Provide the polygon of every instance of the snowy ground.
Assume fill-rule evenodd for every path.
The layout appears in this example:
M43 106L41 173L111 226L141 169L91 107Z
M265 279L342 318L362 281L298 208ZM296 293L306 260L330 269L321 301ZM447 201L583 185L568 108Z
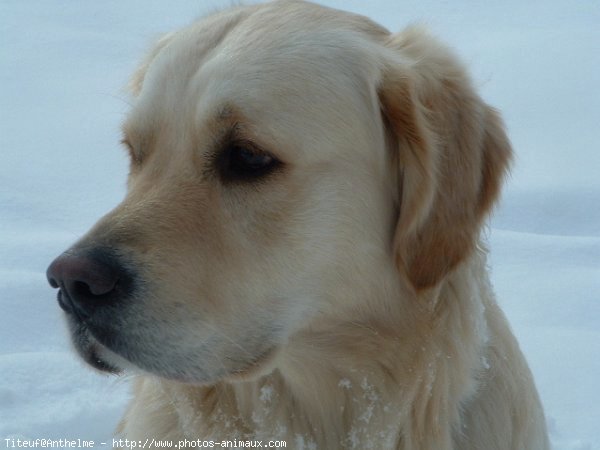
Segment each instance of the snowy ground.
M122 198L127 164L118 144L118 125L128 105L120 88L151 39L227 2L219 1L129 1L5 0L0 3L0 343L0 448L6 436L108 440L127 399L127 381L102 377L85 368L71 353L53 292L47 287L44 274L47 263ZM503 111L518 157L504 200L492 223L491 237L493 277L499 297L533 369L546 409L555 450L600 450L600 147L600 3L595 0L550 0L486 2L431 0L372 0L328 0L326 4L365 13L394 31L413 21L424 22L462 55L469 65L485 98Z

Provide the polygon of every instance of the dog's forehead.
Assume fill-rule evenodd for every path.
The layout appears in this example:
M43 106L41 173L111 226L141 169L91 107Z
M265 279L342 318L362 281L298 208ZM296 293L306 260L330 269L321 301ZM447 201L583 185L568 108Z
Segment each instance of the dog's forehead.
M156 123L184 116L200 124L221 113L225 106L231 106L255 122L277 129L280 122L288 128L295 122L297 130L317 130L326 124L349 122L353 111L364 111L364 100L370 101L379 69L373 48L376 44L373 38L383 36L386 31L364 18L300 2L291 1L266 4L259 7L241 8L211 20L204 20L174 35L170 42L154 59L148 68L143 87L132 116L159 115L163 117L138 117L137 122Z

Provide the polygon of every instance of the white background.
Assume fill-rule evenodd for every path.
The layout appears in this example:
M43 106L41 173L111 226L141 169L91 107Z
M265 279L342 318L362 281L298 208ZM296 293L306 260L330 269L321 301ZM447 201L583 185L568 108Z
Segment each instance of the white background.
M44 275L47 264L123 197L128 162L119 146L119 124L127 109L127 97L121 86L156 36L188 23L194 18L228 3L221 1L131 1L3 0L0 4L0 434L0 448L6 436L108 440L129 395L127 381L105 377L90 371L72 354L54 292L47 286ZM500 303L508 315L534 373L546 410L555 449L584 450L600 449L600 165L600 1L514 0L491 2L428 0L331 1L324 4L366 14L395 32L414 22L426 23L434 33L457 50L469 67L484 98L503 112L518 158L501 204L491 222L492 275Z

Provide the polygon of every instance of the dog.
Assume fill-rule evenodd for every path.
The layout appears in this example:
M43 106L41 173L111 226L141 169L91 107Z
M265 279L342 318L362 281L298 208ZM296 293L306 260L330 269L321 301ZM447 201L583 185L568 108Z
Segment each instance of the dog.
M219 11L161 39L131 78L132 108L123 125L123 142L131 161L126 198L48 268L49 283L56 289L78 352L93 368L112 373L128 372L133 379L133 397L115 435L129 439L284 440L290 448L319 449L543 450L549 447L543 411L527 364L493 295L486 266L486 252L481 234L510 164L512 151L499 114L479 97L458 58L426 31L414 26L394 35L365 17L295 0L286 0Z

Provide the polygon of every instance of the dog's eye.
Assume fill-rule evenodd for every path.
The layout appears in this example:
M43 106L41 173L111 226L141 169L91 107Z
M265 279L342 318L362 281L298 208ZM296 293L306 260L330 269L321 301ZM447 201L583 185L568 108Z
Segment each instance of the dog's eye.
M230 144L221 154L219 168L222 179L226 181L253 181L264 177L271 173L282 164L281 162L268 152L255 148L251 145L241 144Z
M140 160L139 154L136 151L134 147L131 143L126 137L121 140L121 144L125 147L129 154L132 161L139 164Z

